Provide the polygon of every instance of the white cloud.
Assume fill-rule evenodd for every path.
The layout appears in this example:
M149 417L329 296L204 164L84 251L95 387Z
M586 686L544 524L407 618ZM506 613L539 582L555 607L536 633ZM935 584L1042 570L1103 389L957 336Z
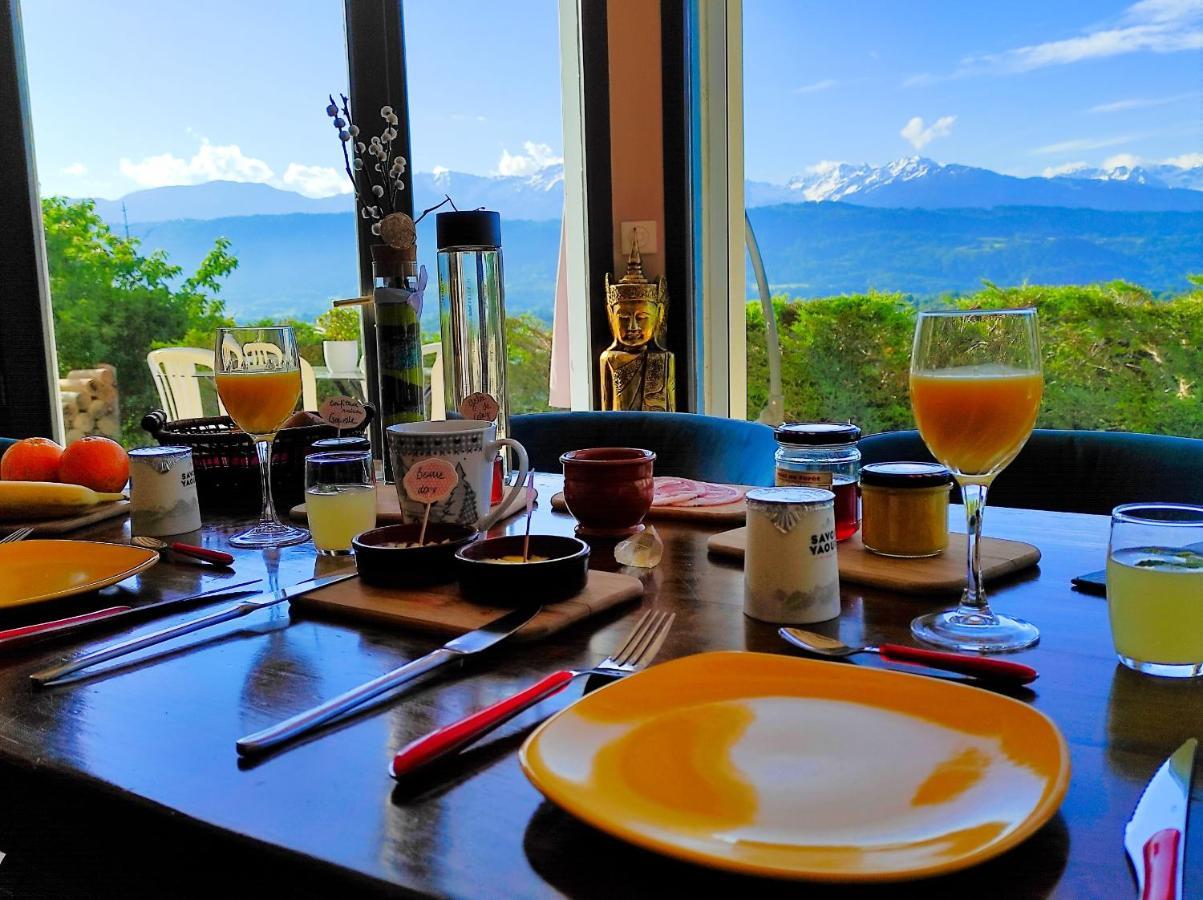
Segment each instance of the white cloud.
M1194 168L1203 166L1203 153L1189 153L1163 160L1164 163L1182 168Z
M998 54L966 59L957 75L992 70L1013 73L1026 72L1041 68L1140 52L1169 53L1203 49L1203 0L1142 0L1125 9L1117 21L1072 37L1017 48Z
M843 161L827 160L822 160L817 163L805 167L806 172L812 174L826 174L838 170L840 166L845 165Z
M555 155L551 145L526 141L523 145L526 154L511 154L503 148L497 167L497 174L505 176L526 176L536 174L545 167L563 163L563 158Z
M1083 138L1064 141L1033 149L1030 153L1034 155L1049 155L1110 147L1131 142L1139 138L1141 136L1130 134L1103 138Z
M900 135L914 146L916 150L921 150L935 139L951 135L952 127L956 120L956 116L942 116L929 126L925 127L924 120L917 116L910 119L900 131Z
M1187 99L1198 98L1199 94L1195 92L1188 92L1160 98L1131 98L1093 106L1088 111L1092 113L1108 113L1161 106Z
M244 155L237 145L215 145L203 138L201 146L191 159L185 160L168 153L147 157L136 163L124 157L119 162L119 172L140 186L149 188L171 185L193 184L216 180L268 183L273 179L274 172L265 161Z
M929 85L939 80L937 77L930 73L925 73L916 74L908 77L902 82L902 87L919 87Z
M281 184L308 197L321 198L352 192L352 186L345 172L333 168L313 165L305 165L294 162L290 163L281 180Z
M1052 167L1046 167L1042 173L1043 177L1050 178L1062 175L1070 174L1090 167L1085 161L1079 161Z
M839 83L833 79L825 79L795 88L794 93L801 94L817 93L828 90L836 86Z
M280 178L266 161L245 155L237 144L217 145L202 137L200 146L191 158L184 159L167 152L135 161L123 157L119 162L120 173L142 188L197 184L217 180L265 184L317 198L350 193L352 189L345 173L337 168L290 162ZM67 174L83 174L72 172L67 169Z
M81 162L76 162L62 169L62 173L69 176L78 177L86 175L88 171L87 166Z

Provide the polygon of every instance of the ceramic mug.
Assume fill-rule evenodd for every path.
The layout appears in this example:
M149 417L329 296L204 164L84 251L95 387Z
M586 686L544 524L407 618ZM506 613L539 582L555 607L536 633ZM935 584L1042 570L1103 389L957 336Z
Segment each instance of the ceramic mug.
M445 460L455 468L459 481L447 500L431 505L430 522L454 522L473 526L482 532L492 526L524 487L529 467L526 449L516 440L496 437L496 425L492 422L459 419L396 424L385 429L401 509L407 521L421 520L426 506L409 499L403 484L404 476L415 463L433 457ZM502 501L490 511L495 459L501 446L510 446L520 462L518 477Z

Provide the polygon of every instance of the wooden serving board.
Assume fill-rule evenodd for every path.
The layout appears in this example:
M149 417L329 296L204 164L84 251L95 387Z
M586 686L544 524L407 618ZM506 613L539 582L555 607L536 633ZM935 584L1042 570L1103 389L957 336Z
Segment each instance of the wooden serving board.
M364 619L409 630L416 630L445 635L458 635L475 629L508 612L509 608L487 606L469 601L462 596L456 583L419 588L383 588L364 584L359 578L352 578L293 599L292 603L311 610L338 616ZM538 640L616 605L642 597L643 584L633 576L590 570L586 587L576 596L544 607L540 613L515 634L517 640Z
M395 484L377 483L376 488L377 526L406 523L406 519L401 510ZM525 511L526 499L526 492L533 492L537 500L537 490L528 487L516 496L498 521L503 521L513 515ZM306 506L302 503L292 508L289 512L291 518L302 523L307 521Z
M712 523L716 524L744 522L746 518L746 500L742 497L738 500L727 504L697 507L679 506L652 506L644 519L686 520L701 523ZM557 492L551 499L552 508L563 513L568 511L563 492ZM756 489L751 486L739 485L730 485L746 491Z
M917 559L903 559L881 556L866 550L858 534L836 545L840 577L847 581L904 593L957 593L964 589L966 581L967 536L963 533L950 533L948 548L939 556ZM1042 556L1037 547L1025 543L987 537L981 541L981 557L984 578L990 581L1037 564ZM742 527L710 536L707 549L715 555L743 560L746 543L746 528Z
M0 536L23 527L32 527L36 530L31 537L37 537L68 532L89 525L112 518L128 514L130 504L127 499L99 504L87 512L75 516L52 519L39 519L24 521L10 521L0 522Z

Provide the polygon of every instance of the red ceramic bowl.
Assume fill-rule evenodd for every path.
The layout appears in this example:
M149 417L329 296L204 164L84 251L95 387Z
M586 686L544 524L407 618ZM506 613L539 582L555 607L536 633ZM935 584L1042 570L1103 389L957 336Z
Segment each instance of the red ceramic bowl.
M564 495L569 511L578 521L578 533L589 536L622 537L637 532L644 517L651 506L654 491L653 474L654 453L644 449L620 447L573 450L560 455L565 480Z

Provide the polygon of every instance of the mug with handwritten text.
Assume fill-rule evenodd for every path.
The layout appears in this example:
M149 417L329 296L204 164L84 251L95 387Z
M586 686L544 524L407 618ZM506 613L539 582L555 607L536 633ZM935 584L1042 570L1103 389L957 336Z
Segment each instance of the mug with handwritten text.
M430 522L455 522L474 526L479 530L486 530L496 522L503 511L522 490L529 466L525 448L513 439L498 439L492 421L457 420L405 423L389 426L386 431L393 473L396 478L399 502L407 521L421 521L426 506L411 499L404 487L404 480L411 467L432 457L443 459L455 469L459 480L447 498L431 504ZM502 502L490 508L494 462L502 445L511 447L520 464L518 477Z

